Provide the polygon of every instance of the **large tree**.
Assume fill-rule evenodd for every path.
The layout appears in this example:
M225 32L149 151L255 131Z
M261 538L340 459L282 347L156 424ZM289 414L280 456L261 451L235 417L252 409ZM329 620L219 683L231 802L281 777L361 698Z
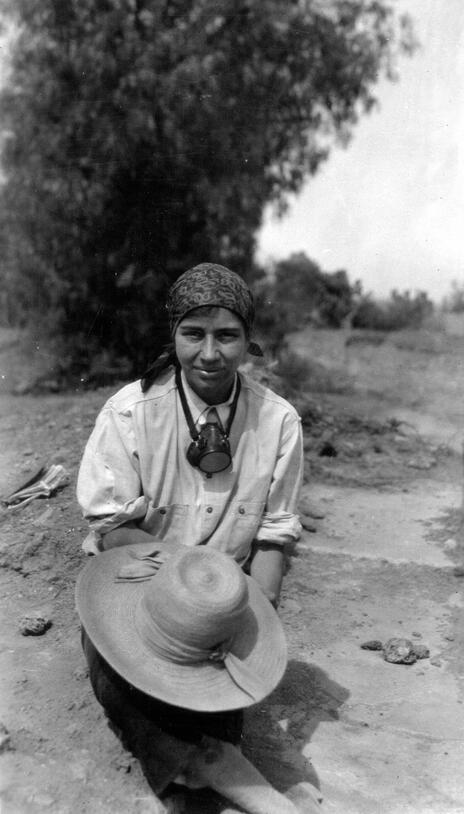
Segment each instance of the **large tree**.
M19 27L10 80L0 99L6 180L1 191L1 237L6 279L20 313L41 310L62 333L70 335L84 356L103 346L141 362L158 332L160 298L167 283L190 265L207 259L226 263L243 274L249 269L264 206L272 201L283 210L287 195L298 191L307 175L316 172L335 140L346 141L359 117L375 104L375 86L380 76L393 77L398 54L414 48L408 19L397 17L389 4L380 0L152 0L0 0L4 15L16 18Z

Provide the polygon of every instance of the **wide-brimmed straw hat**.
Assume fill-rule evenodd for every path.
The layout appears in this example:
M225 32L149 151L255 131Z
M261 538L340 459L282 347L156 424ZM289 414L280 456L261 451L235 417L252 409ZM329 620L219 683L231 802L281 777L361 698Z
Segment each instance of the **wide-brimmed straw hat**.
M263 699L276 687L284 673L287 659L285 635L277 614L255 581L246 575L228 555L206 547L183 547L171 554L156 572L150 566L160 545L138 544L108 550L90 560L79 576L76 589L77 609L84 628L95 647L112 668L133 686L147 694L170 704L192 710L212 712L247 707Z

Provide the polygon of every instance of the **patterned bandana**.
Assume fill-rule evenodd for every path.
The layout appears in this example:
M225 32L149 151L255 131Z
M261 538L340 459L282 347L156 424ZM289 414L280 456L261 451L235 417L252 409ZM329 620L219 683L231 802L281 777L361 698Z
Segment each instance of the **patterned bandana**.
M250 335L254 317L254 307L253 298L250 290L242 278L222 265L211 263L203 263L188 270L180 276L172 286L169 292L167 302L171 334L173 336L178 324L190 310L203 306L212 306L226 308L238 315L243 321L247 337Z

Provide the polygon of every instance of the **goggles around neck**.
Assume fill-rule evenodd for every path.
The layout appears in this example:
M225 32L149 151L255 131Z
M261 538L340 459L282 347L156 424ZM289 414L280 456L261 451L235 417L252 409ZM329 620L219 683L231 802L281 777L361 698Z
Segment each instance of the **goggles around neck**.
M205 422L198 431L195 425L187 401L182 382L180 367L177 367L175 376L180 398L192 441L187 450L186 457L190 464L208 475L225 470L232 463L232 456L229 441L229 435L236 411L241 388L240 376L237 374L236 388L225 430L220 422Z

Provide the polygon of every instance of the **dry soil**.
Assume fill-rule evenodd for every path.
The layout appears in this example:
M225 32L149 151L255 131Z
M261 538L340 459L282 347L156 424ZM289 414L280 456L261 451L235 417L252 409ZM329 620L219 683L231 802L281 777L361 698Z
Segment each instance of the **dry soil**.
M345 344L346 336L340 333L307 332L294 339L300 354L317 354L321 365L314 374L313 389L296 398L304 423L307 473L301 506L306 529L294 551L284 587L280 612L289 640L290 661L283 683L265 703L247 713L245 750L277 788L284 791L299 780L309 780L321 789L325 814L455 814L464 812L463 737L463 543L461 524L463 408L462 347L442 336L408 335L374 345L358 341ZM39 499L20 509L3 509L0 515L0 593L2 666L0 680L0 770L3 814L155 814L158 807L137 765L112 733L90 689L79 641L79 625L73 599L75 579L85 560L79 546L86 531L73 495L79 459L99 408L114 387L93 391L33 395L26 392L34 363L47 367L31 350L29 364L12 364L10 347L0 354L4 378L0 397L0 493L5 496L43 464L62 463L70 474L70 484L48 499ZM411 665L386 663L381 653L360 648L366 640L385 640L400 635L429 647L430 656ZM227 805L207 791L178 796L173 809L198 814L224 811ZM23 636L20 631L21 617L38 610L52 622L42 636Z

